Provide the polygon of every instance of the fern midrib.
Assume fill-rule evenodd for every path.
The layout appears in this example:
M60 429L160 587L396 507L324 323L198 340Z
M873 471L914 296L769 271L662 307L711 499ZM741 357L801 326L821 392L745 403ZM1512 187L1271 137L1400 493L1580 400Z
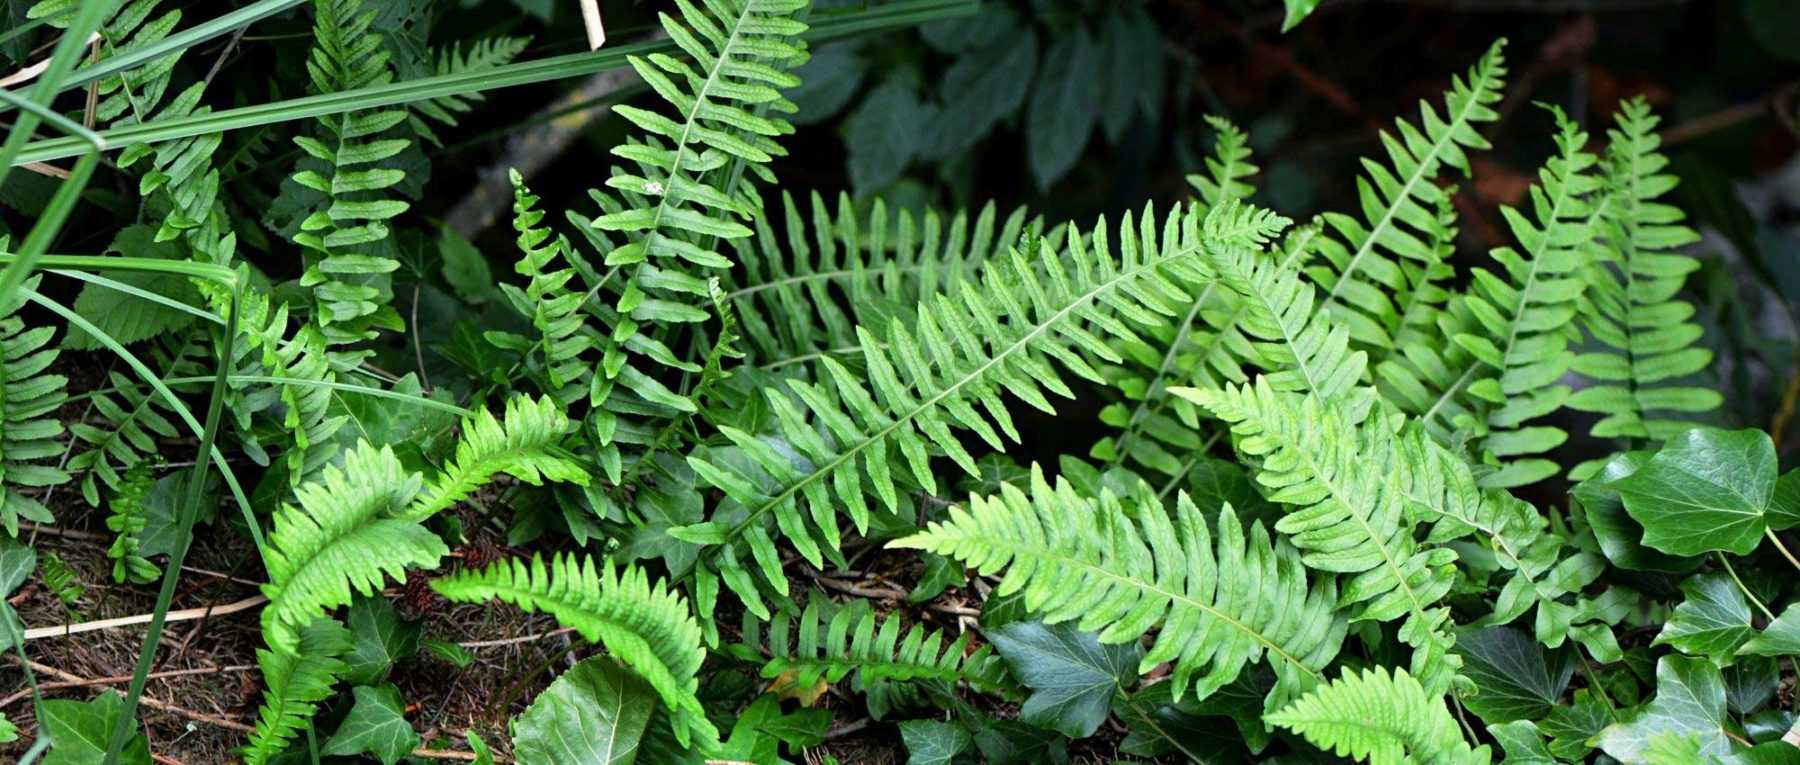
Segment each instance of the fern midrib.
M1259 642L1270 652L1322 681L1324 676L1287 651L1283 646L1236 618L1209 604L1196 600L1181 592L1167 590L1112 571L1092 562L1013 542L1009 539L984 537L984 545L1005 550L1014 557L1031 557L1048 562L1064 564L1068 567L1084 569L1143 592L1156 594L1173 602L1179 602L1211 615Z
M731 301L739 300L764 291L817 281L828 281L866 274L881 273L890 271L900 274L914 274L924 269L924 263L905 266L880 265L876 268L846 269L819 271L763 282L731 292L726 295L726 300Z
M1111 279L1097 285L1033 327L1030 331L972 371L872 435L844 451L830 461L755 509L726 533L726 540L734 539L765 514L788 501L807 486L830 475L845 463L853 459L863 450L876 443L884 443L887 437L969 383L980 378L990 369L1030 344L1077 309L1125 282L1174 260L1199 252L1197 243L1155 260L1146 260L1135 269L1120 271Z
M1630 372L1626 383L1639 425L1645 436L1649 435L1648 409L1640 398L1642 388L1639 384L1637 342L1638 334L1632 319L1636 304L1632 289L1636 275L1631 263L1638 251L1636 235L1639 229L1637 206L1642 202L1637 190L1641 187L1643 173L1640 168L1642 153L1632 150L1630 156L1627 191L1619 196L1629 201L1630 208L1622 216L1621 226L1625 235L1622 243L1628 250L1621 259L1620 270L1624 278L1623 309L1625 313L1622 329L1626 334L1625 355ZM1613 201L1614 195L1604 193L1596 207L1594 220L1599 220L1601 210Z
M1434 168L1441 164L1440 155L1444 146L1453 142L1456 131L1468 123L1470 115L1480 102L1480 94L1486 91L1492 76L1491 71L1484 70L1480 82L1470 82L1470 95L1463 107L1431 145L1428 155L1417 158L1414 170L1387 206L1380 221L1368 231L1366 237L1327 294L1324 304L1335 305L1340 288L1355 276L1361 260L1373 252L1380 235L1394 225L1399 207L1411 197L1413 189L1426 179L1426 168Z

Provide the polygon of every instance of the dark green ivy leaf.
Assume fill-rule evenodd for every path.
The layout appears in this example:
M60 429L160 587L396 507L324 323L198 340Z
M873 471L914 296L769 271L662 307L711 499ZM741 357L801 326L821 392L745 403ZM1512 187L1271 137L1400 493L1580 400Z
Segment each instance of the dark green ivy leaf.
M377 687L363 686L354 689L355 702L350 712L329 740L324 743L321 752L328 755L354 755L367 753L376 757L385 765L393 765L418 745L421 738L404 718L404 706L397 688L390 684Z
M1552 752L1535 724L1528 720L1517 720L1503 724L1489 726L1487 730L1494 737L1506 754L1504 762L1508 765L1558 765L1559 761Z
M1049 49L1033 89L1026 120L1027 155L1034 179L1040 189L1046 189L1065 174L1079 158L1093 132L1098 114L1098 80L1094 75L1099 65L1099 51L1090 33L1082 27L1056 41Z
M897 181L922 150L934 117L934 109L920 100L913 86L896 79L891 79L870 93L845 121L845 135L849 156L849 167L852 184L858 194L873 193Z
M1485 722L1495 724L1518 720L1535 720L1549 714L1572 678L1574 664L1568 649L1547 651L1529 635L1511 627L1500 626L1461 631L1456 638L1455 651L1464 657L1463 673L1479 688L1478 694L1462 698L1463 704Z
M352 650L344 659L347 665L343 678L354 685L368 685L384 681L395 662L413 656L417 652L421 627L416 623L403 621L387 598L377 595L372 597L359 597L348 609L347 622L354 638Z
M973 742L972 737L960 725L932 720L912 720L898 723L902 739L907 751L909 765L948 765L959 755L968 750Z
M1652 645L1670 645L1687 654L1707 657L1722 665L1729 665L1741 646L1756 634L1751 622L1750 606L1741 593L1724 573L1710 572L1689 578L1681 587L1687 599L1678 606Z
M91 701L85 702L69 699L47 699L42 704L42 731L52 742L52 749L40 762L44 765L100 765L111 738L113 728L124 709L124 700L116 691L108 690ZM134 721L130 726L130 736L118 762L128 765L148 765L151 761L146 738L138 731Z
M1754 429L1727 431L1714 428L1694 428L1674 436L1638 471L1616 483L1628 513L1645 528L1643 544L1674 555L1695 555L1712 551L1724 551L1743 556L1756 548L1768 526L1765 519L1776 480L1776 454L1768 434Z
M1800 603L1792 603L1772 622L1761 632L1742 645L1737 653L1745 655L1777 656L1800 655Z
M1650 459L1651 453L1645 450L1616 454L1592 478L1575 486L1570 493L1583 509L1585 517L1605 557L1614 565L1626 569L1672 573L1686 573L1695 570L1701 563L1701 558L1671 556L1644 546L1640 541L1644 535L1644 528L1627 513L1615 483L1634 473Z
M1727 733L1729 722L1726 709L1726 693L1722 676L1718 668L1707 660L1671 655L1661 659L1656 667L1656 697L1627 722L1610 725L1601 734L1600 746L1609 755L1625 763L1643 762L1653 734L1670 733L1683 736L1698 736L1701 754L1713 758L1725 758L1732 753L1733 745Z
M1128 681L1136 677L1141 650L1136 644L1101 645L1093 633L1079 631L1070 622L1051 626L1035 620L1004 625L989 632L989 638L1021 683L1032 691L1021 709L1020 720L1058 731L1074 739L1091 735L1106 719L1113 695Z
M1058 733L1037 728L1016 720L993 720L975 733L975 743L984 762L990 765L1061 765L1070 761L1067 749L1067 739Z

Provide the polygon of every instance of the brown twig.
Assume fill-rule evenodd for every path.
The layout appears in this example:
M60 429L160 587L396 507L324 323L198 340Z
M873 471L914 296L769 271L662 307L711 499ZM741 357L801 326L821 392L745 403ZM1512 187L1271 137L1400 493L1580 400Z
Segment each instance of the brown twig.
M130 616L77 623L27 629L25 633L25 640L64 636L94 631L149 623L153 618L153 614L139 614ZM260 606L269 600L266 596L256 595L235 602L213 607L193 608L167 612L165 622L174 622L206 618L210 616L221 616Z
M245 672L259 669L254 665L231 665L219 667L205 667L152 673L146 677L151 680L188 676ZM99 685L114 685L126 683L132 679L131 674L107 677L39 683L38 691L45 691ZM34 694L28 689L15 693L0 700L0 710Z
M545 632L526 635L512 638L490 640L459 642L458 646L469 649L508 646L563 635L573 631L573 628L560 628Z

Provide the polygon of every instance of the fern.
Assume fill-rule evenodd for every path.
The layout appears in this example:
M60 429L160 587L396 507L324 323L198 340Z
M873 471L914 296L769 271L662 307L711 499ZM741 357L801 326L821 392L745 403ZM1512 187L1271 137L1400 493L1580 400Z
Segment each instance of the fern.
M17 536L21 519L41 523L54 523L54 516L40 502L20 491L62 484L70 479L69 474L55 467L34 462L63 452L58 441L64 426L51 415L67 400L67 379L61 375L45 373L60 353L54 348L46 348L55 333L54 327L28 328L16 314L24 302L23 295L36 289L42 277L32 278L8 300L0 303L0 521L9 536Z
M439 76L489 70L510 63L530 44L530 37L499 36L476 41L464 50L460 42L435 51L435 74ZM458 126L456 114L467 113L483 96L477 92L450 95L411 104L414 114L408 119L413 132L435 146L442 146L442 142L431 128L427 120L451 127Z
M1439 693L1446 689L1458 662L1449 649L1455 640L1448 630L1449 609L1436 604L1454 584L1453 563L1458 557L1450 548L1422 545L1416 539L1408 499L1412 470L1402 462L1407 452L1396 445L1395 428L1384 415L1370 413L1371 399L1356 397L1331 402L1278 390L1261 377L1254 384L1204 390L1176 389L1230 425L1241 455L1262 462L1256 480L1270 490L1271 500L1294 506L1274 527L1298 547L1308 568L1349 575L1340 600L1354 606L1352 619L1385 621L1405 617L1399 633L1401 640L1414 646L1413 672Z
M404 514L406 518L423 519L448 508L488 481L494 474L503 473L532 485L540 485L547 481L587 485L589 478L587 468L572 459L561 446L570 428L570 422L553 400L545 398L535 400L520 396L507 401L503 417L498 419L486 410L481 410L463 424L461 437L451 460L441 473L426 483L423 491Z
M1098 630L1101 643L1133 642L1157 626L1156 642L1140 663L1140 673L1165 662L1174 662L1174 697L1177 701L1190 689L1201 699L1234 680L1246 665L1266 655L1280 678L1270 706L1323 679L1323 670L1336 655L1346 628L1336 609L1337 593L1329 580L1311 589L1299 556L1291 546L1273 544L1260 522L1252 525L1247 539L1234 511L1225 505L1213 530L1185 493L1178 495L1173 523L1152 490L1142 482L1128 501L1104 491L1097 500L1082 497L1065 480L1052 487L1034 467L1029 492L1006 485L999 497L973 499L968 507L953 506L948 520L889 546L927 550L958 559L986 576L1007 569L994 596L1023 593L1025 608L1053 623L1074 620L1082 631Z
M1201 200L1208 208L1224 204L1227 200L1248 201L1256 189L1244 180L1254 175L1261 169L1251 162L1252 152L1248 146L1248 137L1240 128L1226 118L1216 115L1206 115L1204 119L1214 130L1216 137L1213 153L1204 160L1207 174L1191 174L1186 178L1199 194Z
M891 512L901 503L890 455L898 450L912 479L929 495L939 490L927 457L934 446L970 474L978 473L974 460L950 429L969 429L994 449L1019 436L1000 396L1007 393L1041 410L1054 411L1044 392L1072 398L1073 392L1054 370L1052 359L1076 375L1097 382L1104 379L1079 353L1116 361L1119 356L1102 338L1133 338L1120 315L1147 325L1174 313L1177 302L1185 298L1172 274L1200 280L1202 241L1255 246L1286 226L1287 220L1255 208L1232 206L1215 209L1202 224L1191 208L1169 216L1170 239L1143 238L1127 218L1117 257L1110 249L1104 221L1085 237L1071 234L1068 252L1060 256L1041 243L1036 264L1018 250L986 264L981 280L960 282L955 291L921 303L912 322L892 322L884 339L858 329L866 379L829 356L819 359L814 382L790 380L788 392L768 390L766 397L791 451L785 454L757 435L724 425L720 430L744 458L728 462L701 454L688 459L698 475L749 511L729 526L715 522L686 532L688 538L726 546L718 552L724 582L760 617L768 614L740 555L747 552L775 593L786 596L787 586L765 517L773 514L776 528L810 564L822 567L824 550L836 554L841 538L836 509L841 502L859 533L869 527L869 494Z
M516 559L478 571L463 571L432 582L433 589L451 601L468 602L499 600L516 605L529 612L542 610L591 641L599 643L619 661L639 674L657 693L669 711L674 732L684 746L716 742L718 735L696 696L700 666L704 658L699 629L685 600L660 581L653 583L643 570L632 565L619 570L609 559L597 566L592 559L565 555L547 563L535 557L529 565Z
M173 422L174 414L168 402L130 376L113 370L107 374L108 387L93 392L88 420L69 425L71 456L65 465L68 471L81 476L79 483L83 497L90 506L99 507L103 487L116 492L124 488L125 478L134 468L154 460L158 452L158 439L174 439L182 433ZM204 349L197 344L184 344L171 354L157 349L152 354L161 357L163 377L174 377L192 369Z
M296 736L309 725L319 703L331 696L333 683L347 668L342 658L352 649L352 634L343 625L332 619L317 619L299 631L296 651L288 652L258 649L256 657L267 687L255 727L242 754L247 765L263 765L282 753Z
M1466 150L1485 149L1489 145L1476 131L1476 124L1498 118L1491 105L1498 101L1506 72L1502 41L1495 43L1463 78L1454 78L1442 113L1421 102L1420 126L1397 120L1394 134L1382 133L1390 165L1364 159L1365 177L1357 179L1362 218L1340 213L1328 213L1323 217L1333 235L1321 237L1317 246L1325 261L1307 272L1325 293L1320 304L1346 326L1355 342L1379 348L1391 348L1400 319L1390 295L1403 295L1408 285L1399 261L1410 260L1422 265L1433 261L1433 249L1418 236L1422 231L1429 240L1437 207L1445 192L1433 183L1446 166L1469 173Z
M1272 388L1306 394L1321 400L1331 400L1360 385L1367 369L1367 353L1351 349L1349 328L1331 320L1331 314L1317 308L1315 288L1303 281L1297 269L1289 268L1254 251L1240 250L1222 253L1214 260L1220 281L1238 292L1244 304L1239 323L1264 373L1262 377Z
M1336 754L1377 765L1453 765L1490 763L1488 747L1470 748L1440 695L1428 691L1404 670L1374 667L1358 672L1347 670L1339 679L1312 692L1287 707L1264 718L1268 723L1297 733L1316 746Z
M1657 201L1675 185L1674 177L1662 173L1668 161L1659 151L1658 120L1640 97L1624 104L1609 137L1600 243L1585 273L1588 289L1581 316L1585 328L1605 349L1577 355L1572 367L1596 383L1577 392L1566 402L1571 408L1606 415L1589 430L1596 437L1661 440L1692 424L1681 417L1717 409L1723 398L1713 390L1670 383L1706 369L1713 353L1695 345L1703 330L1692 321L1694 306L1676 298L1688 275L1700 267L1696 258L1668 251L1699 239L1694 231L1683 224L1680 209ZM1584 479L1600 466L1594 461L1573 470L1570 477Z
M86 592L86 587L82 583L78 572L70 566L56 553L45 550L39 562L39 572L45 588L56 597L65 608L71 608Z
M105 526L116 535L105 553L113 561L112 576L115 583L133 582L139 585L157 580L161 572L159 567L138 553L140 546L140 536L147 526L143 502L156 482L149 471L149 463L140 463L129 470L112 500Z
M765 638L760 620L745 618L742 643L731 647L740 658L762 663L761 675L765 679L784 678L792 686L803 689L814 688L823 683L836 684L855 671L858 683L866 689L886 681L934 681L952 684L964 682L983 692L996 692L1007 686L1005 664L987 646L971 649L967 633L947 642L945 634L916 625L904 630L897 616L878 619L864 599L830 611L815 598L796 619L781 617L769 621Z
M261 614L265 641L278 652L293 653L299 645L298 631L318 618L323 610L349 604L353 592L367 596L377 592L389 577L400 578L408 567L434 567L448 551L442 541L419 524L396 517L421 487L421 476L405 471L389 446L378 450L364 442L345 454L343 469L328 465L318 480L303 485L296 491L299 507L285 504L276 511L265 563L270 581L261 588L270 601Z
M378 165L405 150L410 141L402 137L379 138L408 118L408 111L396 109L342 113L319 118L324 139L299 135L294 142L323 169L304 169L291 176L297 184L327 196L324 204L304 219L294 240L312 254L300 284L314 289L316 324L332 348L374 338L377 326L399 331L404 325L392 307L391 276L400 264L378 246L389 237L386 221L408 209L408 203L389 198L390 190L406 176L403 170ZM394 77L379 33L370 29L376 10L363 11L361 0L315 0L314 46L307 67L315 89L322 94L385 84ZM334 365L341 369L353 366L367 354L347 351L334 354Z
M538 336L525 342L536 348L547 382L545 390L567 405L582 395L585 381L592 379L595 362L583 359L583 354L599 342L598 334L585 324L585 314L580 310L590 295L568 287L578 273L571 267L553 268L559 255L576 257L570 243L562 236L550 242L551 230L538 226L545 213L535 208L539 198L531 194L515 169L509 176L514 188L513 225L517 233L516 244L522 254L514 269L529 280L524 290L506 283L498 286L516 311L529 318ZM503 335L488 333L490 341L503 345L520 345Z

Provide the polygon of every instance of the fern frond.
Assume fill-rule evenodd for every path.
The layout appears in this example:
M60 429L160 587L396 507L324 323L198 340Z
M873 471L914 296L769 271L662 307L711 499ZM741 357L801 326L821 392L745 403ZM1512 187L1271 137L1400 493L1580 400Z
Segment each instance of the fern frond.
M316 323L329 346L343 346L375 337L377 327L404 328L392 306L391 275L400 263L377 245L388 238L386 221L409 209L406 202L389 198L390 190L406 176L404 170L378 165L408 148L408 139L382 136L408 118L407 110L352 111L319 118L323 138L297 135L295 142L321 169L303 169L291 176L296 183L326 196L323 204L304 219L294 240L312 254L300 284L314 289ZM315 90L323 94L389 83L394 77L380 33L371 29L376 10L363 11L361 0L315 0L314 47L306 65ZM337 353L333 363L340 368L353 367L366 354L348 351Z
M115 535L105 554L113 561L112 575L114 582L142 584L157 580L161 572L159 567L138 553L140 546L139 534L148 526L143 503L155 483L147 463L140 463L128 471L111 501L105 525Z
M1427 466L1401 464L1407 452L1394 443L1396 427L1387 417L1369 411L1372 400L1358 396L1332 402L1279 390L1261 377L1254 384L1202 390L1175 389L1231 425L1240 454L1261 461L1256 480L1270 490L1270 499L1293 507L1274 527L1298 547L1307 567L1350 576L1342 586L1341 602L1355 605L1352 619L1384 621L1406 617L1399 632L1401 640L1415 647L1413 671L1430 687L1439 691L1447 688L1458 661L1450 652L1449 609L1437 604L1454 583L1454 550L1418 543L1408 501L1409 480Z
M498 36L475 41L464 51L461 41L435 51L435 75L440 76L489 70L509 63L525 50L530 42L530 37ZM426 119L451 127L458 125L456 115L467 112L484 97L477 92L450 95L411 104L411 108L415 113L409 120L414 132L434 145L443 146L441 141L432 130Z
M1208 208L1219 206L1229 200L1248 201L1256 189L1244 180L1256 174L1261 169L1251 162L1252 152L1248 146L1248 136L1236 125L1226 118L1216 115L1205 115L1204 119L1215 132L1216 138L1212 153L1204 160L1207 174L1189 174L1186 179L1199 194L1201 202Z
M1301 393L1323 400L1333 400L1361 383L1367 367L1367 353L1351 349L1349 329L1317 307L1315 289L1302 279L1298 269L1287 268L1263 254L1248 249L1221 253L1213 260L1221 281L1239 294L1245 306L1238 323L1251 344L1266 382L1276 389Z
M578 274L569 266L557 267L558 254L572 258L573 250L566 238L558 236L551 242L551 229L539 225L545 213L536 207L539 198L531 193L516 170L510 170L509 176L514 188L513 223L521 256L515 265L515 271L528 279L525 289L502 283L499 288L518 313L529 318L538 336L530 341L537 351L547 380L547 391L566 405L582 396L595 368L595 362L583 358L584 354L598 342L597 333L586 326L582 305L588 298L586 291L570 288L569 283Z
M79 474L82 495L91 507L101 506L102 487L115 491L121 491L131 470L156 458L160 451L158 440L177 438L181 432L174 423L174 414L168 402L130 376L113 370L106 375L109 386L92 392L88 416L69 425L72 455L65 466L72 474ZM156 347L149 353L158 358L164 379L197 369L198 355L204 352L199 344L178 345L173 353L165 353L164 347Z
M0 304L0 521L9 536L17 536L20 518L39 523L55 523L53 515L43 504L19 491L63 484L71 479L68 473L51 465L35 464L40 460L61 454L62 422L52 414L67 400L67 379L62 375L44 374L60 353L55 347L47 347L55 332L54 327L28 328L16 314L24 300L23 295L35 289L42 277L31 278L9 301Z
M508 401L501 419L483 408L463 423L461 436L453 457L441 473L427 482L422 493L408 507L403 517L416 520L427 518L455 504L499 472L535 486L548 481L586 485L590 479L586 468L562 447L571 427L569 420L553 399L516 396Z
M1378 348L1391 348L1400 318L1389 295L1403 296L1408 285L1399 261L1433 262L1433 249L1419 236L1434 227L1435 212L1445 192L1434 183L1446 166L1469 173L1466 150L1486 149L1490 145L1476 131L1476 124L1498 118L1491 106L1498 101L1506 72L1502 41L1496 42L1464 77L1453 78L1442 113L1422 101L1418 126L1397 119L1394 134L1381 134L1389 165L1364 159L1365 176L1357 180L1362 217L1330 212L1323 217L1333 235L1320 238L1319 248L1325 260L1307 271L1323 292L1321 306L1349 328L1353 341Z
M1669 161L1659 150L1658 119L1641 97L1624 103L1612 129L1604 179L1606 200L1597 255L1582 273L1589 288L1581 317L1587 330L1606 349L1576 356L1573 369L1597 383L1575 393L1567 402L1571 408L1606 415L1589 430L1599 438L1660 440L1692 424L1689 417L1717 408L1723 400L1717 391L1670 382L1699 373L1712 361L1712 351L1696 344L1703 330L1693 322L1694 306L1676 297L1690 273L1700 268L1696 258L1671 251L1699 239L1694 230L1684 225L1680 209L1657 200L1675 186L1676 178L1663 172ZM1596 462L1571 474L1582 479L1599 466Z
M298 644L298 630L316 620L324 610L350 603L353 592L367 596L379 590L389 577L401 578L408 567L434 567L449 550L436 535L414 522L395 518L421 487L420 475L406 472L389 446L378 450L364 442L345 454L343 469L328 465L317 480L301 485L296 493L299 507L285 504L276 511L265 563L270 581L261 588L270 601L261 614L265 641L278 652L293 652Z
M1319 688L1280 711L1264 716L1269 724L1295 732L1314 745L1338 755L1379 765L1485 765L1492 760L1487 747L1471 748L1464 739L1441 694L1430 692L1404 670L1372 667L1359 672L1348 670L1337 680Z
M742 642L731 649L742 658L763 663L761 677L772 680L789 674L792 686L811 689L822 683L837 684L854 671L863 689L884 681L936 681L953 684L965 681L983 692L994 692L1007 684L1005 664L985 645L970 651L967 632L947 642L944 633L917 625L903 631L900 618L892 616L879 620L865 599L828 611L829 604L814 598L795 620L782 616L768 621L766 637L761 621L746 615Z
M1116 362L1119 356L1105 340L1134 338L1121 316L1145 325L1174 314L1186 296L1176 281L1203 281L1202 242L1234 242L1253 247L1277 233L1288 221L1265 211L1232 205L1216 209L1202 222L1191 207L1170 214L1168 229L1179 235L1160 241L1142 238L1127 218L1116 256L1104 221L1085 237L1071 234L1066 252L1057 254L1041 243L1035 255L1017 250L987 263L980 280L961 281L952 292L921 303L911 322L891 322L884 338L858 328L866 378L829 356L818 360L814 382L791 380L788 392L770 389L766 395L788 449L779 449L763 437L726 426L720 429L743 458L726 461L696 455L688 460L699 476L750 511L742 520L695 535L720 545L726 583L759 617L768 615L747 572L734 564L747 553L776 594L786 595L785 579L766 520L772 514L776 528L810 564L823 566L824 551L835 555L841 538L837 515L840 502L860 533L869 526L869 494L891 511L900 505L895 473L903 471L928 493L937 492L937 480L927 461L934 446L971 474L978 473L974 460L951 429L968 429L996 449L1019 436L1000 396L1007 393L1045 412L1055 411L1044 393L1073 397L1051 360L1087 380L1104 380L1081 354ZM897 450L907 467L896 471L889 459Z
M350 652L353 641L350 631L334 619L319 618L299 631L296 650L291 653L258 648L256 655L266 688L256 724L242 753L246 765L263 765L282 753L299 733L309 725L319 703L332 695L331 687L347 667L341 658Z
M1007 484L998 497L973 497L968 507L952 506L949 519L889 546L927 550L958 559L986 576L1006 570L994 596L1023 593L1025 608L1052 623L1074 620L1082 631L1098 630L1101 643L1133 642L1157 627L1156 642L1140 663L1140 673L1165 662L1174 663L1174 697L1178 700L1190 689L1201 699L1234 680L1245 666L1266 656L1280 678L1270 706L1323 680L1323 670L1337 653L1347 626L1336 608L1338 595L1330 579L1310 587L1299 555L1290 545L1274 543L1260 522L1252 525L1247 536L1230 505L1221 508L1214 529L1184 492L1178 496L1173 520L1148 485L1139 482L1136 495L1124 500L1104 490L1097 500L1082 496L1065 480L1052 487L1034 466L1029 493Z
M634 565L619 569L609 559L596 566L592 558L566 555L547 563L537 556L528 564L516 559L478 571L465 570L431 582L434 591L456 602L504 601L527 611L542 611L599 645L640 676L656 691L670 712L674 732L683 745L715 741L718 735L697 698L698 673L704 657L699 628L684 599Z
M918 300L976 275L981 263L1024 235L1037 236L1046 233L1042 219L1018 207L997 224L996 208L990 202L972 219L960 210L947 223L934 211L927 210L920 219L904 209L891 219L886 203L877 199L866 214L858 212L846 193L838 197L834 214L819 193L810 196L810 225L790 194L783 192L780 235L770 214L758 213L754 218L756 236L733 242L746 274L726 297L738 306L749 348L760 365L770 369L815 359L822 355L852 356L860 346L854 328L861 325L881 334L889 320L906 318ZM1052 247L1058 241L1051 229Z

